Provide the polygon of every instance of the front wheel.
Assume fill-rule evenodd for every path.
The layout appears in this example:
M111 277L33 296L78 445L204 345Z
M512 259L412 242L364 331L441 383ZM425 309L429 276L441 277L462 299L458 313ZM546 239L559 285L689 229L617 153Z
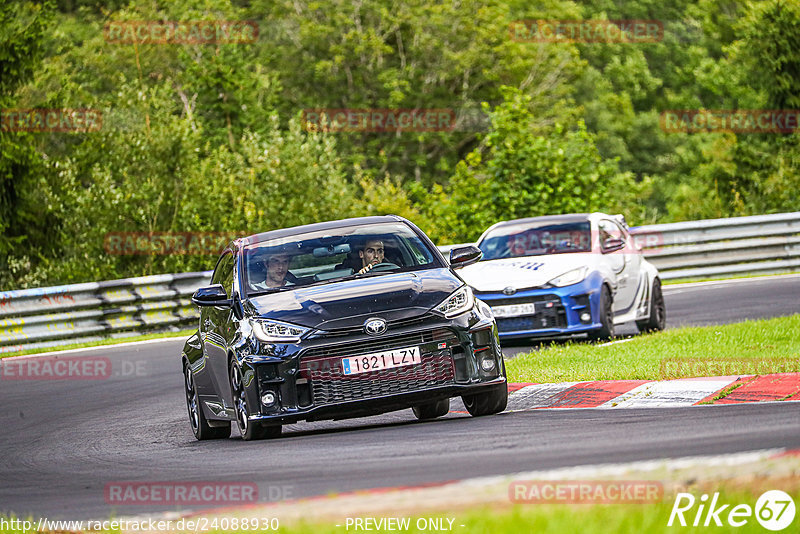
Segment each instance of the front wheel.
M497 385L487 392L462 396L462 400L468 412L474 417L498 413L506 409L508 397L508 388L506 383Z
M589 333L589 338L593 340L607 340L613 338L615 333L613 307L613 298L607 285L603 285L598 306L599 322L601 323L601 327Z
M650 304L650 315L646 320L635 321L640 332L645 332L660 331L664 329L666 324L666 309L660 280L655 278L652 289Z
M237 420L237 425L243 440L256 440L279 437L282 431L281 425L264 425L258 422L250 421L249 418L250 413L247 405L241 372L237 364L232 363L230 370L230 380Z
M230 422L218 422L219 426L211 427L202 410L193 375L187 361L184 365L184 377L185 395L190 422L194 434L197 440L222 439L229 437L231 432L231 426Z
M420 420L434 419L448 414L450 406L450 399L448 398L439 401L412 407L414 415Z

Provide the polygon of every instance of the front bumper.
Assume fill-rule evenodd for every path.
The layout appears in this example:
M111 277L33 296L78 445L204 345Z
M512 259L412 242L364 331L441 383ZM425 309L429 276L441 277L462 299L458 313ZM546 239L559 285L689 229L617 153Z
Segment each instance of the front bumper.
M509 317L496 317L500 340L531 337L554 337L567 336L589 332L602 327L599 317L599 303L602 285L602 279L596 274L591 274L580 283L562 287L542 288L522 290L510 296L502 293L475 292L475 296L485 302L492 308L503 305L534 303L535 314ZM580 317L586 312L590 313L587 321Z
M313 336L294 346L265 345L255 354L243 355L239 358L251 420L277 424L289 424L304 420L339 419L372 415L407 408L456 396L476 393L506 383L505 370L496 325L484 303L478 303L472 310L450 319L430 314L406 324L390 325L389 331L381 336L368 336L362 332L328 332ZM420 347L422 363L351 375L343 375L342 358L413 346ZM266 392L272 392L277 402L268 406L263 404L262 397Z
M301 421L312 421L332 419L342 419L375 415L408 408L421 404L433 402L457 396L480 393L501 385L505 386L508 382L503 375L494 379L479 383L473 384L442 386L425 390L343 402L322 406L303 409L288 409L279 414L266 415L262 414L249 416L251 421L266 422L272 424L291 424Z

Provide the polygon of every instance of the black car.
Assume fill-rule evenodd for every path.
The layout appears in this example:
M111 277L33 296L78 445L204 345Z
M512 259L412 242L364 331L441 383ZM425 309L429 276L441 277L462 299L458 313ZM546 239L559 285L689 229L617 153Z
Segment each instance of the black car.
M235 240L226 247L216 265L210 286L198 289L191 300L200 307L199 330L187 340L182 355L186 399L193 433L199 440L229 437L234 419L244 440L279 436L284 423L368 416L411 407L419 420L447 415L450 397L461 396L469 413L476 416L504 411L507 400L507 380L495 322L488 306L477 299L454 270L480 260L481 251L472 246L452 250L449 265L424 233L409 221L397 216L380 216L321 223L268 232Z

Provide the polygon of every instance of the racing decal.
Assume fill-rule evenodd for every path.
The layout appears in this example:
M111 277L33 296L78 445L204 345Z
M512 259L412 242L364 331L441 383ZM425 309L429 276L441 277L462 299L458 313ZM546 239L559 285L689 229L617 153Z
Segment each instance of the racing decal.
M507 264L508 266L525 269L532 270L536 271L545 264L541 262L525 261L514 261L516 262L511 262Z

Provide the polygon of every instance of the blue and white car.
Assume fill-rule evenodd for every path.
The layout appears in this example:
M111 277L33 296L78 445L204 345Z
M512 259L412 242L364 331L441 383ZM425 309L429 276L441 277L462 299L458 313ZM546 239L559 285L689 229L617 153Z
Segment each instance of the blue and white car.
M593 339L613 338L615 326L633 320L641 331L663 330L667 318L658 270L644 258L633 240L623 217L597 213L537 217L500 222L487 229L476 244L483 253L482 261L460 270L461 277L473 288L475 296L490 306L496 319L501 339L532 337L552 337L586 334Z

